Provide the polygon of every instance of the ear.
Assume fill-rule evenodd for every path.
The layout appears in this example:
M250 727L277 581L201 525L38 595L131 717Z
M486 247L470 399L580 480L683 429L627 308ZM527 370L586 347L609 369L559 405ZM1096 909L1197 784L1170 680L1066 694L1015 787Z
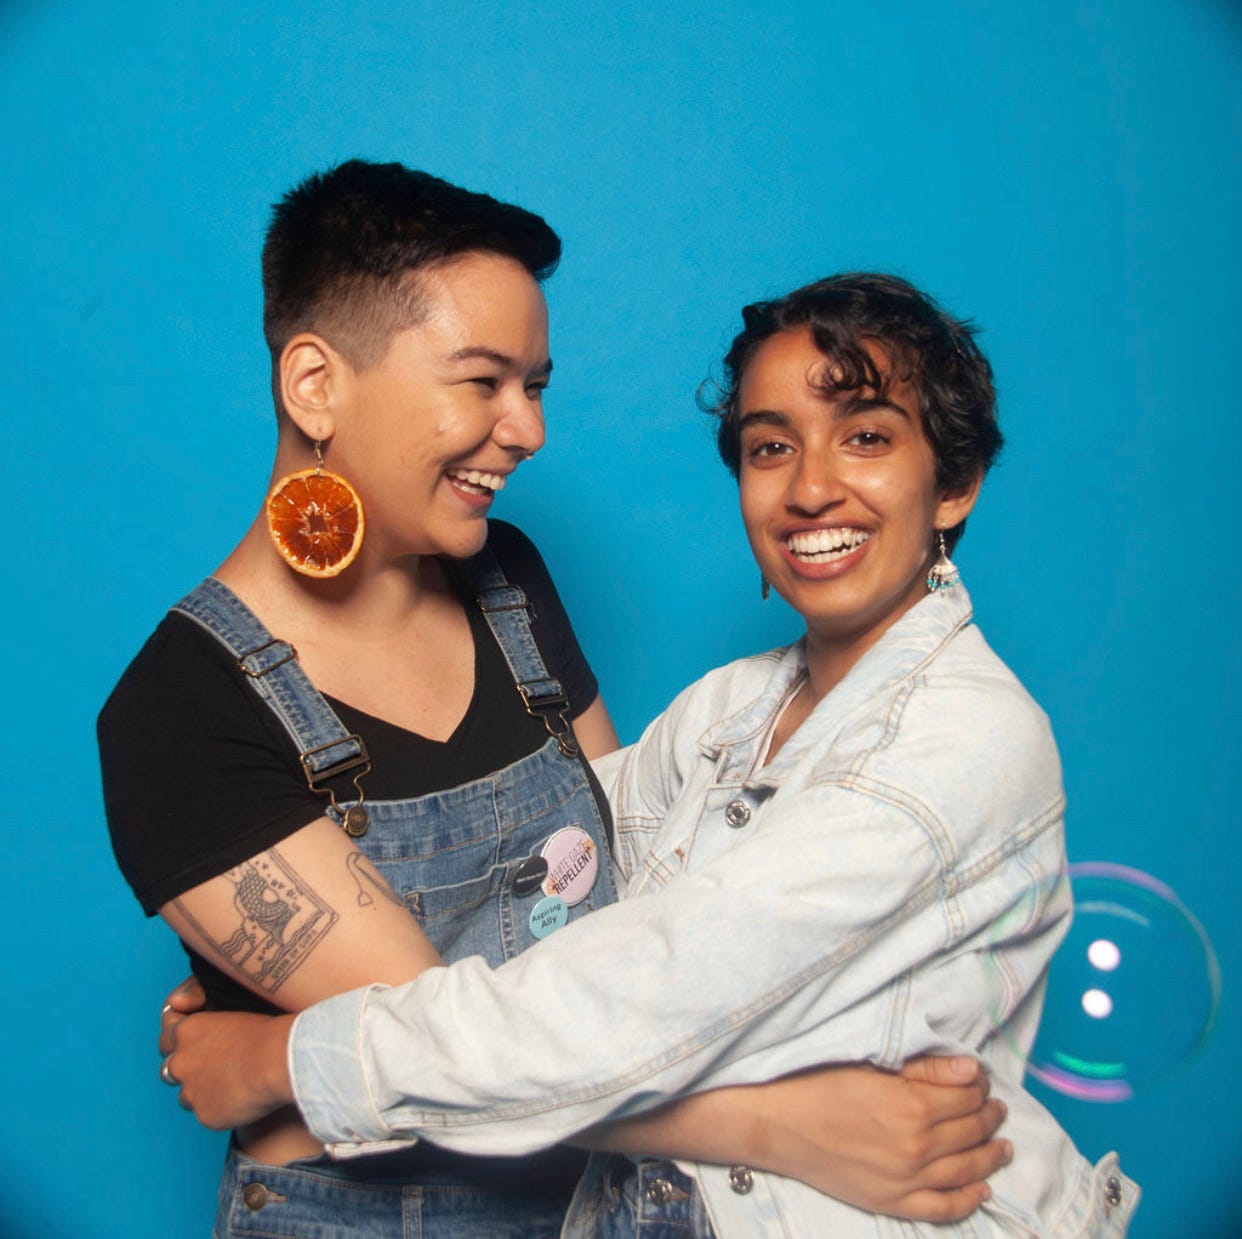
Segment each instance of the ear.
M279 366L280 395L283 408L293 423L309 438L316 441L330 440L336 428L336 409L347 381L348 364L323 338L313 333L305 332L292 337L282 350Z
M951 529L967 518L975 505L982 484L983 476L980 472L964 486L943 492L938 502L935 517L935 527L942 530Z

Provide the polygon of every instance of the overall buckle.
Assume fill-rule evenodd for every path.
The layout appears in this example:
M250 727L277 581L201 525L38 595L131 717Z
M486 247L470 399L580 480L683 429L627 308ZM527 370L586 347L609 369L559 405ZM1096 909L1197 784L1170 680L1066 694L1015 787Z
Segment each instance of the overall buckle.
M567 716L569 704L557 681L550 678L518 682L517 686L528 714L543 721L548 732L557 742L558 749L563 756L574 759L579 755L580 749L573 732L572 723Z
M368 751L361 737L352 733L347 736L301 753L299 758L309 789L314 793L328 796L332 809L338 814L346 834L353 838L363 836L369 828L369 814L364 805L365 795L360 782L372 769ZM358 795L357 802L342 810L329 780L356 771L351 781ZM314 758L351 742L356 745L358 751L348 753L340 759L317 768Z

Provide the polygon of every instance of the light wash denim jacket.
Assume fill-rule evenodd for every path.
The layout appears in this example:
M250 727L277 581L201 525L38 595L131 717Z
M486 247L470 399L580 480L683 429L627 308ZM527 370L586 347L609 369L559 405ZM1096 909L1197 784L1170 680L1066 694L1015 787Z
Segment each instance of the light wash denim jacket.
M925 1051L981 1055L1010 1111L1003 1132L1016 1146L1015 1160L992 1177L993 1201L958 1226L926 1227L866 1214L779 1176L758 1174L745 1196L732 1190L725 1167L694 1166L718 1236L1122 1235L1139 1193L1110 1155L1093 1169L1046 1111L1021 1089L1023 1062L1037 1024L1046 965L1069 923L1059 760L1046 717L971 624L970 600L961 586L923 599L882 637L765 766L772 728L806 673L802 644L728 664L686 689L631 748L600 764L617 820L616 860L629 900L574 923L493 972L478 958L430 971L408 986L354 990L301 1014L290 1042L290 1067L299 1104L311 1128L338 1155L369 1152L412 1137L478 1154L514 1154L549 1145L606 1118L623 1116L699 1087L763 1080L817 1063L866 1059L890 1067Z

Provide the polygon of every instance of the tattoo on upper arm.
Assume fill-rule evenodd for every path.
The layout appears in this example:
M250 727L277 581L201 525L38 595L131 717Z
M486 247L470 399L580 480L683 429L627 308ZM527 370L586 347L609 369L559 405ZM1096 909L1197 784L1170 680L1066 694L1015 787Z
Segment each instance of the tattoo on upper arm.
M335 910L302 879L274 847L259 856L220 875L235 886L231 910L222 909L208 920L192 915L182 899L172 901L182 917L195 929L202 941L258 990L273 994L324 938L339 918Z
M375 902L372 890L376 891L390 902L408 912L406 904L387 882L379 871L361 851L353 851L346 856L346 864L351 876L358 887L357 904L361 907L372 906Z

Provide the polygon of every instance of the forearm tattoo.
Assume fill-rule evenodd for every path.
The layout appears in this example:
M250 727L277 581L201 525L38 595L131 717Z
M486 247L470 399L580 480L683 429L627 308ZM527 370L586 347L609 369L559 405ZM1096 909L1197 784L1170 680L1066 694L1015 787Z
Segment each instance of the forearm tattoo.
M201 940L259 991L274 994L339 920L336 911L302 879L274 847L259 856L222 874L235 887L231 910L222 909L208 921L192 915L181 898L173 901L181 916L196 930Z
M377 869L361 851L348 853L346 864L351 876L358 888L357 903L360 908L374 905L374 891L396 906L408 911L407 905L392 889Z

